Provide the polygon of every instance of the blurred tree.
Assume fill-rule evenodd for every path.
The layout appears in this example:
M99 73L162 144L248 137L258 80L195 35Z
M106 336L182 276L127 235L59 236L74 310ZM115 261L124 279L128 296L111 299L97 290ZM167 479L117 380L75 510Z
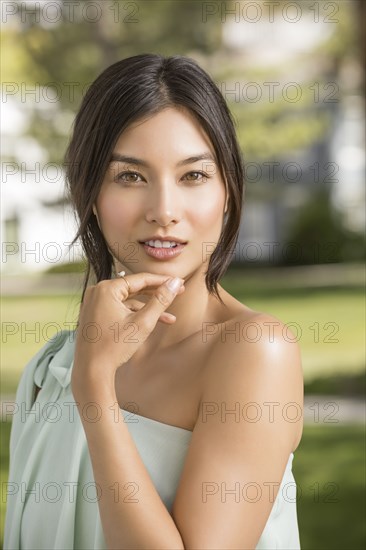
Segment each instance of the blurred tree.
M38 91L35 108L31 112L29 133L47 150L49 162L61 162L73 118L86 88L104 68L124 57L151 52L171 55L182 53L206 56L212 53L220 40L220 22L216 19L209 23L202 22L202 3L191 0L178 1L152 0L139 0L135 2L109 1L90 2L82 1L61 4L62 11L53 13L39 2L24 8L24 2L18 1L17 26L6 26L3 30L3 40L11 57L2 69L3 81L23 84L22 100L32 105L36 94L32 92L32 86L45 87Z
M255 100L256 89L254 85L244 96L248 96L247 100L238 101L231 92L227 94L228 103L238 122L239 138L246 156L252 160L276 159L295 154L308 148L315 142L324 139L331 131L335 112L340 105L342 91L339 87L339 73L343 59L351 55L355 58L360 58L361 29L355 33L358 12L357 7L362 0L340 1L329 3L314 2L309 0L290 2L286 0L276 0L271 9L274 27L284 22L284 13L287 19L296 17L295 8L290 5L298 5L298 17L309 22L309 28L324 24L324 31L330 29L327 38L318 42L315 39L313 48L299 48L296 56L275 64L269 62L267 66L253 67L251 56L252 47L244 48L240 60L234 55L227 53L228 63L217 64L214 72L217 81L227 83L226 89L233 90L236 82L240 82L242 87L251 82L260 84L259 99ZM269 2L263 2L262 13L268 17L260 18L268 22ZM292 82L295 86L287 92L285 87ZM296 99L296 85L300 96ZM238 3L233 0L232 9ZM273 92L274 100L268 99Z
M286 84L289 75L298 74L302 90L301 99L291 103L280 93L273 102L268 101L267 93L260 101L233 100L233 94L227 93L228 102L237 120L239 139L247 157L252 160L276 157L306 148L314 141L322 138L329 130L331 118L327 104L320 99L317 104L315 96L328 82L335 81L340 59L356 48L357 36L353 31L353 2L337 2L337 32L333 32L325 42L292 60L269 67L254 68L249 64L249 52L234 51L223 43L224 23L234 16L222 15L222 2L215 0L209 4L214 17L204 17L202 3L194 0L141 0L126 2L119 0L85 1L61 3L60 13L45 9L42 2L31 2L25 9L24 2L18 0L17 25L5 25L2 32L4 44L9 55L2 72L3 81L22 82L27 90L36 85L44 86L38 108L33 109L28 132L45 148L50 162L61 162L73 117L79 105L85 88L107 66L122 58L144 52L154 52L166 55L180 54L195 56L220 84L224 84L229 91L238 80L242 84L253 81L258 83L275 82ZM289 2L279 0L272 5L274 21L282 21L279 15ZM307 13L315 18L314 2L307 0L300 3L303 18ZM224 3L226 13L235 12L240 3L233 0ZM23 100L32 103L32 93ZM314 89L314 80L318 80L318 90Z
M341 213L332 208L329 188L324 187L312 194L304 205L296 211L296 217L288 227L286 240L283 249L287 253L282 255L281 261L282 265L297 265L335 263L365 259L365 236L347 230L344 226Z

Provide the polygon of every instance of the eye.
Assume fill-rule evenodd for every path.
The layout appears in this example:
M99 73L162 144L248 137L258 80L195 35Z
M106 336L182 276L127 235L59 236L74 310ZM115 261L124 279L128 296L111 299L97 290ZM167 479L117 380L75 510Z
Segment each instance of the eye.
M142 178L142 176L136 172L127 171L121 173L117 175L116 180L117 182L130 183L135 183L139 181L138 178Z
M209 177L206 173L198 171L193 171L188 173L187 173L185 177L190 181L196 181L201 182L199 181L205 182ZM193 176L192 178L189 176Z

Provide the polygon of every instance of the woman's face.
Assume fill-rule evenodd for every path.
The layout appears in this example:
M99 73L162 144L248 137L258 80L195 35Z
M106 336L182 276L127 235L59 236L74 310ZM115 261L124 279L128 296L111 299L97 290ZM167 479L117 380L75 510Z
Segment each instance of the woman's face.
M119 137L94 208L102 232L114 257L118 259L117 270L125 268L132 273L147 272L188 278L204 264L208 264L209 259L218 241L222 227L226 195L225 184L220 175L212 145L197 121L185 110L167 108L148 119L132 124ZM141 241L148 240L155 235L171 236L186 242L180 254L170 258L158 259L148 255ZM191 157L204 156L208 158L197 160Z

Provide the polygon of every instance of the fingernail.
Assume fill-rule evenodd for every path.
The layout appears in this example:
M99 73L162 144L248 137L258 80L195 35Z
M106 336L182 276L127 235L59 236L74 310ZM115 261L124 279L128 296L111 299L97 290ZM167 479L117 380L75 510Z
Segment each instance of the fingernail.
M178 291L183 281L179 277L171 279L167 282L167 286L171 291L175 292Z

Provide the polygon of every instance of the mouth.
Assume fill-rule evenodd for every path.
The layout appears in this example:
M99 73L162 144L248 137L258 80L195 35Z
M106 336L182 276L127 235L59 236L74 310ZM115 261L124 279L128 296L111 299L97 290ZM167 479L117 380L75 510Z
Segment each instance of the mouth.
M167 247L157 246L159 247L152 246L143 242L138 242L143 248L147 255L156 259L161 260L165 260L173 258L181 254L185 247L187 243L176 243L175 245Z

